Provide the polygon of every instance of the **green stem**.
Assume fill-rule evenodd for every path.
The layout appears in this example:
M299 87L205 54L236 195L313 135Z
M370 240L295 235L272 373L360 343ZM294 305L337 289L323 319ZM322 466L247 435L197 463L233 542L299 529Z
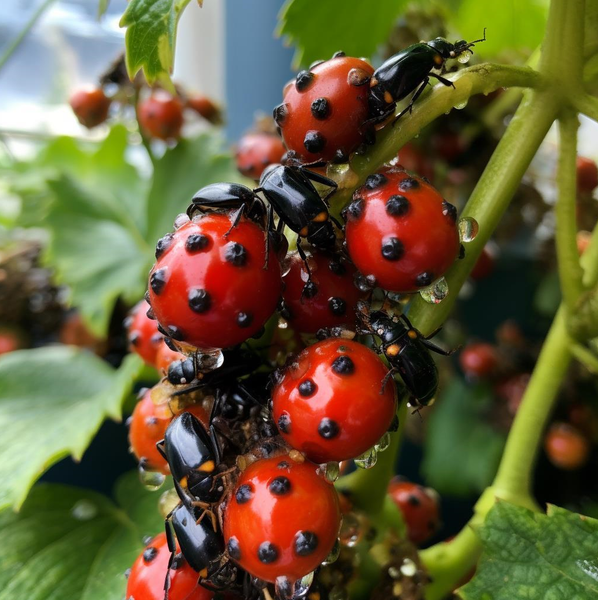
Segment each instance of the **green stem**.
M522 103L516 112L462 213L462 217L473 217L481 227L475 240L467 245L465 258L454 265L445 276L448 282L450 295L438 305L431 305L418 296L413 300L409 313L410 318L419 330L428 334L440 327L452 309L461 287L467 278L484 246L489 239L508 206L525 172L558 113L559 104L550 92L538 91L527 92Z
M598 357L592 352L584 346L580 344L573 344L570 349L573 356L577 360L587 368L591 372L596 375L598 375Z
M8 46L0 57L0 71L20 45L29 32L48 8L56 1L54 0L44 0L33 13L26 24L16 37Z
M564 109L559 119L560 144L557 176L558 192L558 200L556 206L556 247L558 263L558 271L564 302L569 312L573 313L583 290L582 278L583 274L580 262L576 239L577 229L576 206L576 157L578 118L570 109Z
M353 505L371 515L377 515L383 507L388 485L395 472L395 467L400 449L402 437L407 416L407 404L404 400L398 409L399 425L398 431L391 435L391 444L384 452L380 453L375 467L368 469L359 469L339 479L336 485L341 490L349 492Z
M598 122L598 98L585 93L571 97L574 109L595 121Z

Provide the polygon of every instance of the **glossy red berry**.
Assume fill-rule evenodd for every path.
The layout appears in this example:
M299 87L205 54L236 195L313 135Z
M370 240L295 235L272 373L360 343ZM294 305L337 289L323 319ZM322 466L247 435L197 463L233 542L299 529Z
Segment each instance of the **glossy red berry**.
M202 117L211 123L218 124L222 122L222 116L220 108L210 99L208 97L201 95L194 95L187 98L187 107L198 113Z
M233 229L228 215L212 213L188 222L172 234L168 234L158 242L157 261L150 274L149 285L150 303L158 321L174 340L203 349L231 347L242 342L257 333L273 313L280 298L281 286L281 268L274 251L270 250L267 265L265 261L265 233L257 224L243 218Z
M131 448L137 459L144 462L148 470L158 471L166 474L170 472L166 461L158 451L155 444L163 439L165 431L174 417L168 403L157 405L152 401L151 390L148 390L137 404L134 409L130 423L129 440ZM204 409L198 405L191 405L182 412L189 412L207 426L209 419Z
M578 156L576 165L577 167L577 188L580 193L590 194L598 185L598 166L594 160L582 156Z
M165 533L161 533L152 539L135 561L128 576L126 595L127 600L164 600L165 595L164 588L170 555ZM168 594L169 600L210 600L214 594L198 584L198 574L193 570L179 552L175 557L175 561L170 571L169 578L170 583Z
M283 297L285 306L284 315L291 326L297 331L303 333L314 333L321 328L344 326L354 327L356 317L355 310L357 302L365 295L354 285L355 267L347 261L315 251L307 260L311 271L311 280L304 262L297 252L289 258L289 269L283 278L284 284Z
M377 285L387 290L404 293L413 292L428 286L445 273L459 255L460 246L456 208L442 198L437 190L420 178L411 176L406 171L391 168L369 176L365 184L355 192L351 203L345 211L347 249L354 264L364 276L375 278Z
M157 328L157 322L147 316L147 312L150 308L149 304L143 299L134 307L124 323L127 333L130 351L137 353L147 364L154 366L156 358L156 354L158 350L163 343L163 336L159 332Z
M526 390L531 376L527 373L522 373L507 378L497 383L494 389L497 396L506 403L509 411L512 415L516 414Z
M338 497L334 486L317 473L317 466L307 461L295 462L287 454L278 457L261 460L250 465L241 475L224 511L224 536L229 556L250 574L268 582L275 582L278 577L286 577L290 582L294 582L315 570L330 553L337 539L340 523L340 514Z
M0 333L0 355L15 351L20 348L21 344L19 337L13 332L8 330L2 330Z
M461 368L466 375L477 378L485 378L493 375L497 368L499 361L499 357L496 347L488 343L470 343L460 352L459 361Z
M401 511L406 524L408 537L416 545L422 544L432 536L439 528L439 502L437 493L433 490L411 482L396 478L391 481L388 490L389 495Z
M558 468L565 470L575 470L580 468L586 463L589 456L590 448L589 443L584 435L576 428L566 423L556 422L551 425L545 437L544 444L545 451L551 463Z
M73 93L69 101L71 107L75 115L81 124L90 129L95 127L106 121L111 103L111 100L106 96L101 88L92 88L88 89L82 89Z
M151 137L163 140L175 139L179 138L183 122L183 104L179 99L163 92L154 94L139 103L138 112L139 123L144 132Z
M280 138L276 135L264 132L258 132L245 134L238 142L235 154L236 164L238 169L242 175L255 180L259 180L261 175L265 168L271 164L280 163L286 150Z
M170 364L175 361L180 360L185 360L187 357L181 353L171 349L164 341L157 351L155 361L155 366L158 371L162 373L166 373Z
M339 56L312 67L309 71L301 71L293 82L286 87L283 94L283 103L274 110L274 118L281 131L286 146L305 162L338 160L343 161L366 140L367 128L363 124L368 118L368 107L369 81L374 71L371 65L360 59L343 56Z
M283 438L294 448L305 453L308 458L318 463L340 461L357 457L376 444L389 428L396 412L396 392L394 380L386 377L389 371L377 354L365 346L353 341L338 339L327 339L308 347L292 361L273 390L273 417Z

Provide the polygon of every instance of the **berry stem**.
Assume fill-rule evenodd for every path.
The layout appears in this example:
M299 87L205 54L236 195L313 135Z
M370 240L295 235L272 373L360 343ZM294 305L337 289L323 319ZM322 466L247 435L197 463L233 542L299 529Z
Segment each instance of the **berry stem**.
M557 176L558 192L558 199L555 210L556 220L556 247L558 263L558 272L565 305L569 313L574 313L578 301L583 291L582 278L583 274L580 262L576 239L577 228L576 207L576 155L578 122L577 115L569 109L564 109L559 119L560 144Z
M570 349L575 359L585 366L589 371L595 375L598 375L598 357L586 347L580 344L573 344Z
M572 100L573 107L580 113L588 117L597 122L598 122L598 98L590 96L587 92L573 97Z

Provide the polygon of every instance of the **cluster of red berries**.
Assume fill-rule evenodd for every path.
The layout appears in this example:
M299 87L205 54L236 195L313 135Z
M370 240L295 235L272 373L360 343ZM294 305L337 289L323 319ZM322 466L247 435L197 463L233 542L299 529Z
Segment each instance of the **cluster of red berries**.
M166 586L172 595L181 564L195 568L204 587L254 597L270 585L281 599L303 596L315 572L337 546L342 514L334 482L341 462L353 459L362 467L374 466L376 453L388 446L388 433L397 426L398 387L393 376L399 372L414 404L424 407L436 393L437 369L428 351L444 352L415 330L405 316L395 317L397 295L422 291L434 284L463 252L456 210L424 179L392 164L369 176L343 212L344 228L330 213L327 202L337 186L312 164L303 165L299 160L346 160L369 135L363 127L369 115L368 85L374 69L364 61L339 54L303 73L284 92L284 103L274 111L289 152L286 163L261 170L275 155L257 161L258 151L240 147L238 157L247 175L261 180L254 190L235 184L213 184L197 191L186 213L176 217L174 230L157 241L155 264L150 273L147 305L140 304L128 324L130 345L149 363L162 367L165 378L142 396L131 421L130 442L143 471L173 475L178 504L166 515L167 531L181 544L179 553L170 542L172 556ZM259 338L278 323L277 308L286 326L302 335L303 351L288 356L284 368L277 368L250 338ZM409 536L419 543L436 530L438 516L427 514L425 524L414 498L424 505L429 494L416 488L406 496L408 519L418 521ZM135 596L137 571L149 568L142 556L131 574L127 596ZM286 226L297 234L297 251L287 256L288 244L282 234ZM380 337L382 345L371 348L356 340L359 335ZM324 199L315 184L331 189Z

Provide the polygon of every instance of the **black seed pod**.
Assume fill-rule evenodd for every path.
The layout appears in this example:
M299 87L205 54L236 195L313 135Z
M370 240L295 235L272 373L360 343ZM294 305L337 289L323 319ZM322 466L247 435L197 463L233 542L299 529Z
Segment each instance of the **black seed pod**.
M308 397L314 394L317 388L314 382L310 379L306 379L299 384L298 389L300 395L304 397Z
M239 487L235 493L235 499L238 504L244 504L250 501L253 497L254 493L250 484L244 484Z
M288 108L286 104L282 103L273 109L273 117L277 125L281 126L284 122L288 115Z
M177 341L183 341L184 339L184 335L182 331L178 327L171 325L166 327L165 332L164 334L169 337Z
M188 253L194 253L199 252L207 248L209 244L210 240L208 236L201 234L190 234L186 240L185 244L185 248Z
M153 272L150 277L150 286L153 292L158 295L162 292L165 285L167 281L167 268L163 267Z
M312 281L308 281L305 285L302 292L303 297L310 298L312 298L316 296L318 292L318 288L316 284Z
M277 424L278 428L281 432L286 434L290 433L291 425L291 421L290 417L287 413L283 413L279 418Z
M242 267L246 264L248 256L247 251L244 246L236 242L229 242L226 246L224 256L225 260L233 265L237 267Z
M332 161L334 163L340 164L349 162L349 156L346 151L340 148L335 151L335 153L334 157Z
M362 198L356 198L349 204L343 213L345 220L356 220L360 218L363 213L364 207L364 202Z
M264 564L270 564L274 562L278 559L279 555L279 551L275 545L271 543L266 541L266 542L261 543L258 549L258 559Z
M291 482L287 477L283 476L279 476L272 480L268 486L271 493L275 495L280 496L288 494L291 490Z
M329 263L329 270L334 274L338 276L342 276L346 274L347 270L345 264L344 264L338 260L331 260Z
M302 92L308 89L314 79L314 74L306 70L302 70L297 74L295 84L296 89L298 92Z
M442 206L442 214L450 218L455 223L457 219L457 210L455 206L447 201L443 199Z
M211 303L211 298L208 292L204 289L200 289L194 288L189 291L188 298L188 304L191 310L199 314L203 313L209 310Z
M155 256L158 260L171 245L174 237L172 233L169 233L159 239L156 245Z
M332 58L338 58L346 56L346 53L343 51L338 51L333 54Z
M387 200L386 205L386 211L388 215L395 216L404 216L408 212L410 207L410 203L408 199L404 196L398 195L393 195Z
M370 175L366 178L365 185L366 189L371 190L377 189L377 188L381 187L386 184L388 180L386 176L380 173L377 173Z
M149 546L144 550L143 555L143 559L145 563L149 563L153 561L156 557L158 553L158 551L155 547L151 546Z
M418 189L420 185L419 181L413 178L409 177L404 179L399 183L398 187L400 191L406 191Z
M311 105L311 112L314 118L320 120L324 120L329 116L330 112L330 104L327 98L321 97L313 101Z
M394 261L399 260L403 256L404 252L404 247L402 243L399 239L395 237L391 237L383 241L381 248L381 254L383 258L390 261Z
M429 286L434 281L434 277L433 273L429 272L421 272L416 278L416 285L419 287Z
M253 314L246 312L238 312L236 319L237 324L240 328L244 328L248 327L252 324L253 320Z
M339 425L334 421L328 418L323 418L320 423L318 427L318 432L321 437L325 439L331 439L335 437L339 434L340 430Z
M331 313L336 316L341 316L346 315L347 305L344 299L337 297L331 297L328 302L328 306Z
M421 505L421 502L419 498L415 495L414 494L410 494L407 499L408 503L413 506L417 506Z
M296 534L294 543L295 551L298 556L307 556L313 553L317 549L319 541L317 536L315 533L308 531L301 531Z
M332 368L334 372L340 375L349 375L353 373L355 369L355 365L350 357L346 355L341 355L334 360L332 364Z
M326 144L326 139L321 133L317 131L311 130L306 133L304 140L304 146L307 151L311 153L316 153L321 152L324 148Z
M231 558L238 561L241 557L241 552L239 543L236 537L232 536L228 541L227 546L228 553Z

